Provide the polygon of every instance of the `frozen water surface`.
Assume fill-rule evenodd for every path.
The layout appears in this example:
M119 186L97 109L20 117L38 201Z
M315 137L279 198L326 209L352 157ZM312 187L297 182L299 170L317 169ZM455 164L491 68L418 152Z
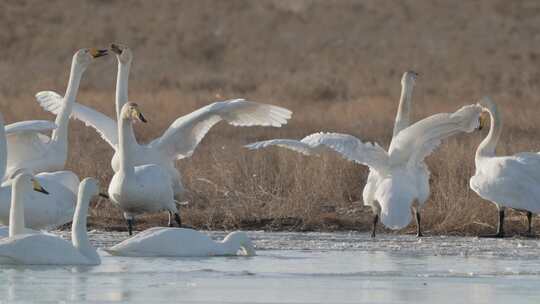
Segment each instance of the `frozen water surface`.
M155 303L159 302L206 303L461 303L540 303L540 243L538 239L511 238L502 240L455 237L427 237L419 240L412 236L381 235L372 241L366 233L279 233L249 232L258 249L258 256L252 257L180 258L132 258L112 257L101 251L102 265L94 267L40 267L0 266L0 303L9 302L126 302ZM124 233L91 232L91 237L94 244L100 247L113 245L126 237ZM216 239L225 236L223 232L210 232Z

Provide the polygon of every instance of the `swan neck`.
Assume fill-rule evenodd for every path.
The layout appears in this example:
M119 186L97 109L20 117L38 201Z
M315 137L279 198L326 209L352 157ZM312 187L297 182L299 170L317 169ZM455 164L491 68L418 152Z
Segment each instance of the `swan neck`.
M117 81L116 88L116 109L117 121L121 120L119 117L123 105L128 102L128 81L131 62L124 63L119 60L118 61Z
M13 182L12 187L11 204L9 216L9 237L11 238L24 233L25 228L24 209L24 205L23 201L24 197L24 192L28 189L25 189L24 184L17 177Z
M82 185L79 189L77 203L73 219L71 237L72 235L72 242L73 246L79 250L82 254L88 257L93 259L96 253L89 241L87 231L87 216L89 204L91 196Z
M502 129L502 121L499 113L496 106L493 104L486 108L490 116L490 129L488 134L480 144L476 152L476 159L484 157L491 157L495 156L496 145L497 145Z
M57 127L52 134L52 140L54 141L63 143L67 148L67 142L68 130L69 118L71 114L73 105L76 99L80 84L81 79L84 72L84 70L74 57L72 62L70 74L67 88L65 93L62 107L55 120Z
M410 83L402 83L402 89L399 102L397 114L396 115L394 129L393 133L393 137L397 135L400 131L408 127L410 123L410 115L412 95L414 85Z
M134 172L134 165L132 159L133 154L131 151L137 143L135 138L131 120L127 119L120 119L120 123L118 124L119 140L120 171L125 172Z

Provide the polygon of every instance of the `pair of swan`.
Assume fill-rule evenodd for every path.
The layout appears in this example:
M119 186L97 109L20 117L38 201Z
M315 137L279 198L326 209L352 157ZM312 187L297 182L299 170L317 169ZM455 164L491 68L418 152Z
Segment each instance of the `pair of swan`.
M403 88L398 113L396 119L393 137L387 152L377 144L365 143L351 135L335 133L315 133L300 140L280 139L269 140L246 145L250 149L259 149L274 145L287 148L308 155L315 155L328 151L336 152L346 159L370 167L370 172L363 192L364 204L372 208L374 215L372 237L374 237L376 226L379 220L386 226L392 229L399 229L408 225L411 220L411 208L415 215L417 226L417 235L421 237L420 211L429 196L429 169L423 160L438 147L443 139L462 132L471 132L478 128L482 107L478 105L465 106L453 113L440 113L421 120L409 126L410 101L416 76L415 72L407 72L403 75L402 82Z
M41 184L45 186L51 194L47 195L33 191L26 194L20 199L24 201L27 216L26 223L29 228L36 229L49 229L62 225L71 221L75 207L76 196L79 180L75 174L69 171L60 171L58 172L36 174L35 179ZM42 132L48 131L56 128L54 123L46 121L26 121L4 126L4 120L0 114L0 175L7 177L7 180L0 185L0 224L9 225L9 220L10 206L13 194L12 189L13 178L23 172L31 173L32 171L24 168L20 168L12 172L8 175L6 172L9 146L8 142L10 138L15 137L33 136Z
M496 156L495 151L502 129L502 121L496 105L491 99L486 97L479 103L490 116L490 129L488 134L480 144L477 149L475 157L475 175L470 178L470 188L476 192L479 196L495 204L499 212L497 233L493 237L504 237L504 216L505 208L512 208L526 212L528 223L527 235L532 234L532 213L540 213L540 154L526 152L508 156Z
M12 185L14 194L11 199L9 237L0 240L0 263L5 264L59 265L100 265L100 257L88 240L86 223L88 207L91 197L98 193L98 182L92 178L87 178L82 181L79 186L77 205L73 218L72 229L72 241L69 242L56 235L28 230L25 226L24 202L21 198L31 191L33 177L30 173L23 172L15 177Z
M172 215L180 227L181 221L175 202L170 199L171 191L176 200L184 191L181 181L181 177L175 165L176 160L183 159L191 156L197 146L212 127L220 121L225 121L234 126L270 126L279 127L286 124L292 113L288 110L277 106L257 103L239 99L213 103L175 120L162 136L145 145L138 144L129 122L122 126L124 117L121 110L128 102L128 77L133 56L130 49L122 45L112 44L110 50L115 53L118 61L118 70L116 92L116 119L112 119L101 113L78 103L73 104L72 113L73 117L96 129L101 136L115 151L111 164L115 174L109 188L109 195L114 203L124 212L124 217L127 221L129 233L131 234L134 216L139 213L165 210L169 211L169 226L172 226ZM48 111L58 114L62 104L62 97L54 91L39 92L36 97L41 106ZM122 179L126 162L135 167L135 172L152 171L152 173L145 174L139 173L139 181L118 191L121 184L126 184ZM153 193L154 198L146 202L148 190L149 185L165 179L165 174L169 175L169 182L163 181L159 191ZM131 104L131 110L126 110L128 117L134 109ZM159 177L159 179L144 180L145 176L149 178ZM157 203L151 205L150 201Z

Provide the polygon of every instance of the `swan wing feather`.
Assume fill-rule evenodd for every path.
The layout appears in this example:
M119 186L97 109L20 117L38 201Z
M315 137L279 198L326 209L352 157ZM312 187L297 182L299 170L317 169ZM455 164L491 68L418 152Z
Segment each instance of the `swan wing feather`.
M175 120L162 136L151 142L149 146L154 147L174 159L181 159L191 156L197 146L207 133L214 125L223 120L234 126L270 126L279 127L286 124L291 115L290 111L281 107L253 102L242 99L229 100L213 103Z

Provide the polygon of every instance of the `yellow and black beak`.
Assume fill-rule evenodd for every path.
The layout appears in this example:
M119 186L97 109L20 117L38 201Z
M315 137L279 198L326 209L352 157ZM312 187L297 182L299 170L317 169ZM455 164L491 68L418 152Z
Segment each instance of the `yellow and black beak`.
M482 112L479 117L479 121L478 130L481 130L487 126L488 122L488 114L486 112Z
M36 179L32 179L33 189L35 191L43 193L48 195L49 193L50 192L46 191Z
M135 117L135 118L144 123L147 123L147 121L143 114L137 109L134 109L134 113L133 113Z
M121 55L123 51L122 50L120 46L114 43L111 43L110 48L110 50L114 53L118 55Z
M108 50L104 49L90 49L90 54L93 58L97 58L102 57L108 55Z

